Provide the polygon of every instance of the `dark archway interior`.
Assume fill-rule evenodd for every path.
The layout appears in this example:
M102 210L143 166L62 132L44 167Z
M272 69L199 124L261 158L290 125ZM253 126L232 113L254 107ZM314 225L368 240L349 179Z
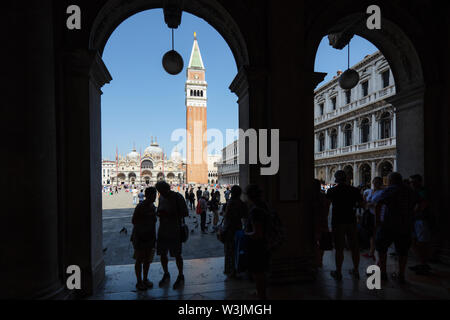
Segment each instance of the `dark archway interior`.
M239 127L244 128L280 128L280 169L278 175L266 176L259 174L262 164L250 165L239 174L242 181L260 184L267 201L276 209L288 231L286 245L272 257L270 280L274 283L291 283L316 279L316 273L313 267L312 205L313 155L313 91L324 75L314 72L314 59L318 44L325 35L336 34L337 43L345 46L346 39L354 33L374 43L384 54L392 68L398 90L390 103L397 108L398 170L406 177L414 173L421 173L432 197L430 201L437 222L433 242L436 257L445 262L450 262L450 208L447 199L450 192L450 116L449 112L450 28L446 14L450 12L449 3L445 2L438 6L428 1L399 2L377 1L383 9L383 27L380 32L365 30L363 20L369 1L296 1L279 3L259 1L218 1L197 0L183 2L184 10L204 19L218 30L233 51L239 71L230 88L237 96L239 107ZM67 2L44 0L38 2L7 2L5 21L10 26L3 47L9 58L4 71L9 75L4 92L5 115L4 140L7 172L4 180L10 182L6 196L12 206L2 211L8 224L3 233L7 244L1 254L6 266L0 273L0 297L9 299L26 298L62 298L91 295L105 281L105 267L102 261L100 203L97 193L101 186L93 177L100 176L100 113L101 87L112 79L101 58L101 50L114 28L127 17L142 10L163 7L165 1L147 0L127 1L121 0L83 1L83 28L77 32L65 29ZM66 288L66 268L75 263L82 269L82 290L75 294ZM33 176L18 177L16 172L25 172L30 162L34 164ZM23 185L34 191L23 201ZM288 199L286 190L295 192Z

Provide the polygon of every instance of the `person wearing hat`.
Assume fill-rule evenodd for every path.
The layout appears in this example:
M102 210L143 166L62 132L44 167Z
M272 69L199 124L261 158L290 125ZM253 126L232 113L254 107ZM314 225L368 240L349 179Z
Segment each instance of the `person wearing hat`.
M344 256L345 238L347 237L348 244L352 252L353 268L350 273L354 278L359 279L359 260L360 256L357 229L356 211L355 209L358 205L363 203L363 199L358 189L347 184L346 173L342 170L338 170L335 174L335 181L337 185L328 190L326 196L332 202L332 228L336 251L335 256L336 270L331 272L331 276L337 280L342 280L342 267Z

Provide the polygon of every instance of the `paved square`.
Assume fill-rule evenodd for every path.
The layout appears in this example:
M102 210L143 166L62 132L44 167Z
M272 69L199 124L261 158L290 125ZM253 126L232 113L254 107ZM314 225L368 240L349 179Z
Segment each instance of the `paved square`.
M134 263L133 254L133 248L130 239L132 228L131 220L135 206L134 207L131 193L122 190L116 194L102 193L103 221L103 242L105 265L121 265ZM216 233L202 234L200 228L200 217L196 214L194 210L190 210L190 216L185 219L190 231L191 231L187 242L183 244L183 259L193 259L215 257L224 257L224 251L223 245L216 237ZM208 211L206 220L210 231L212 231L212 212ZM223 190L221 190L221 202L224 202ZM159 256L156 255L154 261L159 262ZM119 232L125 227L126 232ZM179 192L184 196L183 189ZM158 229L159 223L156 224Z

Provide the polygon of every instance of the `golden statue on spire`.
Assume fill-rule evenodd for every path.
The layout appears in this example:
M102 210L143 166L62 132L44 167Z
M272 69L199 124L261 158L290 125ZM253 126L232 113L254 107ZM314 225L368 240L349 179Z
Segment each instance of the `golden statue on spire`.
M196 37L196 32L194 30L194 40L198 39Z

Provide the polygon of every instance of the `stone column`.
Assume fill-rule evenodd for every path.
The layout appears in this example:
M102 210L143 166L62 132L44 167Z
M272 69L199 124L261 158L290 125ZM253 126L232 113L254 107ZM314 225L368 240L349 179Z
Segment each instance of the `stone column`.
M353 143L352 143L355 147L358 143L359 144L360 139L359 133L358 120L356 119L354 119L353 124Z
M407 177L413 174L424 174L424 121L423 100L424 94L423 87L415 90L410 90L405 93L399 92L394 96L387 98L387 101L393 105L397 111L396 118L396 122L397 136L396 140L397 160L398 170L403 176Z
M372 180L377 176L376 171L376 163L375 161L371 161L371 180Z
M353 186L355 186L355 187L359 185L359 171L357 167L357 163L355 161L353 164Z
M338 125L337 132L337 148L341 148L344 145L343 140L343 135L342 128L341 126L343 125Z
M325 180L326 184L329 184L330 182L329 171L329 167L327 166L325 166Z
M101 87L112 79L97 51L79 50L65 52L63 63L64 78L63 85L63 97L62 124L64 140L62 152L63 162L66 168L63 173L63 178L65 182L61 191L65 196L65 223L67 228L64 240L65 254L64 261L65 265L80 265L82 276L81 283L82 289L77 293L81 295L91 295L104 279L105 269L103 256L101 195L99 191L101 186L99 179L101 167Z
M376 121L376 117L374 112L371 116L371 127L372 141L376 141L378 138L378 122Z
M2 230L2 242L0 252L0 299L45 299L54 298L63 291L65 284L62 280L64 271L61 264L60 245L60 222L58 197L60 193L59 187L58 148L57 106L59 102L55 98L55 89L58 83L56 79L55 60L53 2L46 0L14 3L2 18L11 31L13 36L2 43L2 49L10 58L4 60L3 73L6 77L2 87L2 163L5 169L2 175L2 184L5 191L1 214L4 224ZM14 38L13 42L6 41Z

